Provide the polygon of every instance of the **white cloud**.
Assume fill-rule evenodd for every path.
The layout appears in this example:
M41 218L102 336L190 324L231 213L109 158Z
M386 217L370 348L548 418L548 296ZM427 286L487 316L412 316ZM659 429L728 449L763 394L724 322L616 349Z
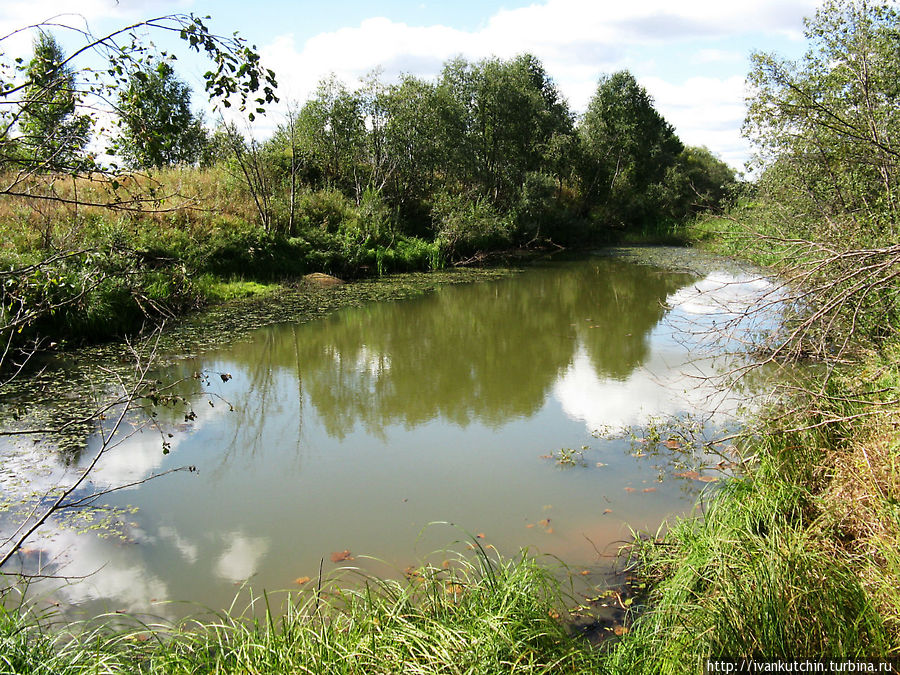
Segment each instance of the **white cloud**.
M724 3L718 0L674 4L666 0L651 0L639 3L601 2L594 0L549 0L524 7L496 12L479 30L469 32L441 25L414 26L381 18L370 18L355 26L317 35L299 46L291 34L280 35L261 50L266 63L277 71L284 99L303 101L313 93L318 81L332 71L350 86L376 66L383 66L386 80L405 72L424 77L436 77L443 62L459 53L472 61L493 55L504 58L527 51L539 57L575 110L582 112L594 91L600 74L623 68L631 68L656 99L662 111L688 144L706 145L737 167L747 156L747 145L741 140L739 131L744 109L742 56L709 48L693 57L684 53L685 62L731 61L739 75L718 80L698 76L677 82L640 76L654 67L640 52L642 47L673 44L673 59L681 58L684 42L696 38L724 38L758 32L799 38L802 16L810 14L817 3L813 0L763 0L759 2Z
M701 49L695 53L691 59L692 63L699 64L717 63L726 62L731 62L735 63L744 61L745 55L739 52L733 51L729 51L718 49Z
M684 144L707 147L733 166L739 169L749 152L749 146L740 132L745 112L744 97L744 77L737 75L723 79L708 77L691 77L682 83L674 84L658 77L641 78L641 83L653 97L658 110L675 128Z

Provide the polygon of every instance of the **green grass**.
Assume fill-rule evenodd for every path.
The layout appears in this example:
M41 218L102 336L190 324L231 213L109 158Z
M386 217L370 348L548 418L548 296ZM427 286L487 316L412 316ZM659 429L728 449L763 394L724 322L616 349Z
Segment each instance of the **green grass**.
M218 303L240 298L260 298L271 294L279 288L279 284L267 283L261 283L239 279L225 281L208 274L194 279L194 286L207 303Z
M612 672L657 673L701 673L703 660L710 657L786 658L791 657L881 657L900 652L900 582L897 551L900 547L900 517L888 506L900 496L900 473L893 421L854 416L873 409L865 400L893 399L899 391L889 385L896 377L896 363L856 367L833 379L816 400L790 399L789 406L768 411L771 418L746 439L745 452L756 456L748 475L730 480L705 508L702 516L676 522L663 539L636 540L633 552L637 574L650 583L651 591L634 613L632 629L608 656ZM823 420L839 418L845 421L817 427Z
M79 626L70 626L65 633L48 633L39 622L18 613L0 614L0 672L31 673L361 673L553 673L597 673L601 665L599 654L579 639L570 637L558 619L563 603L558 583L547 568L524 556L514 560L498 558L479 546L471 557L453 556L446 565L420 567L399 581L362 577L328 584L320 592L314 579L304 584L310 589L289 595L282 604L283 616L270 610L270 596L253 596L244 611L231 611L183 621L176 625L138 626L127 630L112 628L114 616L107 625L77 633Z

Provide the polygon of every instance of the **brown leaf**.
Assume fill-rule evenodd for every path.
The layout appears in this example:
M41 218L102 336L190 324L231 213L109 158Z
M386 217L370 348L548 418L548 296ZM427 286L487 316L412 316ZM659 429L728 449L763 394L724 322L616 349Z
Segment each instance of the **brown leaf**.
M632 487L625 487L624 490L629 493L631 493L636 492L636 488Z
M612 511L612 510L607 508L603 511L603 515L605 515L613 512Z
M655 487L647 487L649 488L645 488L641 491L644 493L649 493L654 492L658 489Z
M538 524L545 528L549 526L550 522L550 518L546 518L539 521Z
M526 528L531 529L532 527L533 529L535 525L532 523L528 523L527 525L526 523Z
M479 533L475 536L480 539L485 539L485 536L487 536L483 533Z
M330 557L331 561L335 563L346 561L354 559L351 554L350 550L345 550L338 552L333 552Z
M586 576L591 574L592 573L588 570L582 570L581 573L582 576Z
M706 483L716 482L719 480L718 477L714 476L699 476L696 480Z
M686 471L682 472L676 473L673 475L677 477L682 477L692 479L697 479L701 476L698 472L694 471Z
M549 527L545 529L545 533L549 534L553 534L554 533L554 529L551 527Z
M309 582L310 581L310 577L306 576L302 576L295 579L294 583L298 585L303 585Z
M628 628L624 626L618 625L613 629L616 636L622 636L628 633Z
M667 439L664 444L668 449L678 449L682 446L679 441L675 439Z

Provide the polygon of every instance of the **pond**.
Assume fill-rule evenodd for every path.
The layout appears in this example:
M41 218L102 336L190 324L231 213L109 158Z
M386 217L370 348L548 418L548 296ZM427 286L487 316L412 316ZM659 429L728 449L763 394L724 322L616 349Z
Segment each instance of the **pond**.
M348 564L379 575L397 574L445 547L461 552L477 543L511 556L526 547L531 554L559 557L589 585L605 585L618 549L637 530L655 531L666 518L690 511L701 490L713 490L731 449L723 444L690 449L690 440L714 438L732 428L747 391L720 392L713 377L736 365L725 346L709 337L772 288L766 280L685 251L663 249L656 254L690 261L702 274L637 263L623 256L600 255L536 264L519 273L488 282L443 286L416 298L346 308L306 323L286 322L252 331L229 344L188 356L171 355L152 375L190 399L190 406L161 407L149 424L144 414L131 413L83 493L132 484L47 523L9 566L82 580L41 582L41 599L83 612L122 611L170 617L229 606L242 585L261 590L289 589ZM4 529L15 530L17 502L32 503L76 468L86 466L103 442L94 428L80 454L54 453L30 438L4 441ZM147 477L186 465L194 468L144 482ZM108 431L117 416L112 409L103 423Z

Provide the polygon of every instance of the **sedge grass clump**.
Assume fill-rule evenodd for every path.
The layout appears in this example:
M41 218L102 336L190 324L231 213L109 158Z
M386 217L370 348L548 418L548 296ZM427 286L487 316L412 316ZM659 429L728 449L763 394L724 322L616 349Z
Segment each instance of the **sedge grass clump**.
M92 619L87 626L70 625L65 632L53 633L39 621L26 618L26 612L0 614L0 673L154 673L274 673L359 674L380 673L589 674L600 672L599 654L586 643L569 635L558 619L564 602L551 571L529 558L501 559L476 543L473 557L451 555L441 564L409 569L402 579L378 579L350 569L324 585L304 578L304 590L287 595L282 606L275 607L272 595L252 595L243 611L238 611L238 598L230 610L186 619L175 625L136 623L130 629L122 628L123 615Z
M222 615L213 623L178 632L149 657L155 672L232 672L255 673L290 672L338 673L596 673L600 663L588 645L569 637L556 618L559 600L558 587L547 570L530 560L503 561L491 558L480 548L475 561L457 558L444 567L425 566L409 572L404 580L363 578L350 587L330 588L288 598L285 615L276 620L266 604L261 618L252 618L252 606L244 616Z
M639 568L656 583L645 609L637 618L630 633L610 653L610 664L614 672L655 673L701 673L703 660L712 657L790 658L823 656L842 657L876 656L886 653L890 642L882 618L852 569L843 558L829 554L828 548L807 529L803 519L805 496L803 487L786 483L772 485L752 478L736 481L714 497L705 518L678 522L661 544L646 543L638 545Z
M880 657L900 651L900 510L900 450L893 407L897 397L895 365L879 361L880 365L860 365L844 373L835 373L813 394L807 391L781 403L742 445L755 457L750 469L741 479L730 479L710 501L703 517L677 522L662 540L638 541L633 550L637 570L651 582L652 590L625 638L609 652L612 672L680 673L701 672L703 660L712 657L796 658L824 656L838 658Z

